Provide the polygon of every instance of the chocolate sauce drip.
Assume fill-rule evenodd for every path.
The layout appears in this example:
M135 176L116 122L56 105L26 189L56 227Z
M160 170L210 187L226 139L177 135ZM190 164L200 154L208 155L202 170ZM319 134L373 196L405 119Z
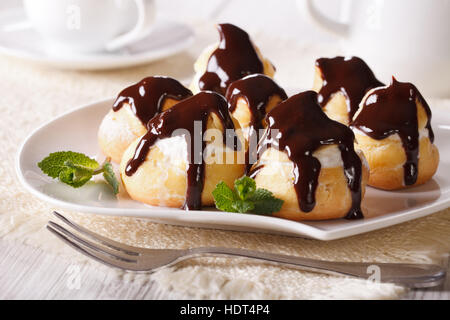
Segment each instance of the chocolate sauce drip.
M365 100L364 104L360 112L350 126L358 129L374 139L379 140L386 138L391 135L398 134L401 140L407 159L404 165L404 179L405 185L412 185L417 181L418 171L419 135L416 100L420 101L424 108L428 119L426 125L429 135L430 142L434 142L434 134L431 127L431 111L428 105L418 90L413 84L400 82L393 78L392 83L388 86L375 89Z
M271 97L277 96L283 100L287 99L286 92L269 77L261 74L257 74L253 75L250 75L234 82L227 88L226 98L229 103L229 110L231 114L236 108L238 100L241 98L245 99L249 107L251 117L250 119L248 141L253 141L257 142L257 135L260 129L264 129L263 124L263 120L266 115L266 107ZM256 159L256 147L253 151L249 149L246 153L246 174Z
M253 179L255 179L255 178L264 167L264 164L260 164L252 167L250 171L249 169L246 174L249 177Z
M300 209L305 212L310 212L315 207L315 193L321 168L320 161L312 155L320 146L331 145L337 145L340 151L344 166L344 172L352 197L352 205L346 217L348 219L357 219L363 217L360 205L362 197L361 193L362 163L354 148L354 134L348 127L327 117L317 102L317 94L311 90L293 96L281 103L267 114L267 121L269 125L259 145L258 151L259 153L271 146L286 153L294 165L294 185L297 195Z
M367 64L361 59L357 57L344 57L340 56L333 58L321 58L316 60L316 66L320 69L323 82L322 87L318 94L318 98L319 104L324 108L334 94L339 91L343 93L346 98L349 121L351 121L359 106L359 104L366 93L370 89L385 85L375 78L375 76Z
M206 145L203 139L203 134L206 129L207 121L211 113L216 114L223 124L224 130L224 145L233 140L233 145L229 147L235 150L239 149L238 142L234 139L230 139L227 135L234 131L234 125L228 111L228 105L225 99L219 94L212 92L201 92L196 95L186 99L151 119L148 123L148 131L140 140L137 145L133 158L128 161L125 171L126 175L130 176L134 174L139 167L145 160L150 149L158 139L162 139L184 134L189 133L190 139L186 136L188 148L188 160L186 200L183 208L188 209L201 209L201 194L203 190L204 180L204 169L203 152ZM195 125L196 120L201 124L201 130L196 130ZM196 143L201 142L201 148L196 148Z
M218 48L213 52L208 61L206 72L201 77L199 81L199 88L202 90L212 90L224 95L229 84L250 74L259 73L263 73L263 64L250 40L249 35L241 29L231 24L219 24L218 29L220 36L220 42Z
M145 78L139 82L121 91L113 105L113 111L117 111L126 103L130 104L132 112L137 116L142 123L146 126L148 121L161 111L166 98L171 98L175 100L182 100L188 97L192 96L192 92L175 79L167 77L157 76Z

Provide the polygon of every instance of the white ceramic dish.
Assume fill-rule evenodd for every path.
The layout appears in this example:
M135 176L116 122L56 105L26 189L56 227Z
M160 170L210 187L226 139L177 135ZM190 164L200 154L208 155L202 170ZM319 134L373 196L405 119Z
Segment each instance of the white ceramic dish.
M193 30L186 25L169 21L161 20L157 20L153 30L149 35L117 52L92 54L66 55L55 55L46 52L41 37L31 28L25 28L21 30L12 30L13 26L22 21L26 21L26 17L23 9L19 8L4 10L6 11L0 12L0 53L10 56L49 66L65 69L94 70L120 68L144 64L173 55L185 49L193 43L194 37Z
M296 222L277 218L247 214L227 213L209 209L187 212L179 209L151 207L132 200L125 195L115 198L107 185L100 181L90 183L78 189L74 189L44 175L36 164L51 152L69 150L81 152L102 158L97 143L97 129L102 119L113 103L112 98L75 109L52 120L31 133L20 148L16 166L17 173L25 188L38 197L58 207L76 211L98 214L147 218L156 222L171 224L243 231L254 231L298 236L324 240L338 239L382 228L428 215L449 206L450 201L450 114L445 110L433 109L433 126L441 157L438 171L433 179L424 185L406 190L389 192L368 188L362 206L367 218L355 221L342 219L326 221Z

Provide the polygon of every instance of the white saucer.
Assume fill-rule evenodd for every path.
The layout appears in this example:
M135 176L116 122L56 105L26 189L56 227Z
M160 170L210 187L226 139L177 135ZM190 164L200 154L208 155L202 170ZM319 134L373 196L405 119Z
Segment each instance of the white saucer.
M217 211L213 208L205 208L201 211L193 210L188 212L174 208L152 207L131 199L125 194L116 198L109 187L102 181L92 182L78 189L74 189L43 174L36 164L51 152L71 150L84 153L93 157L98 156L99 161L103 160L97 141L97 133L99 124L112 105L114 100L109 99L87 105L64 114L43 125L31 133L20 148L16 166L17 174L24 187L37 197L58 207L76 211L97 214L138 217L169 224L244 231L253 231L292 235L323 240L338 239L386 227L428 215L446 208L450 205L450 115L446 109L433 108L433 127L441 157L439 168L433 179L418 187L396 191L385 191L367 187L362 207L366 218L359 220L350 220L340 219L325 221L310 221L296 222L279 218L249 214L230 213Z
M47 53L44 48L42 38L31 28L21 30L7 31L8 27L19 22L26 20L24 11L20 8L14 8L0 12L0 53L6 55L23 59L50 66L66 69L71 69L94 70L120 68L144 64L153 61L164 58L179 52L191 45L194 39L194 32L189 26L182 24L161 19L156 21L153 31L145 38L117 52L107 53L91 54L64 56L57 56Z

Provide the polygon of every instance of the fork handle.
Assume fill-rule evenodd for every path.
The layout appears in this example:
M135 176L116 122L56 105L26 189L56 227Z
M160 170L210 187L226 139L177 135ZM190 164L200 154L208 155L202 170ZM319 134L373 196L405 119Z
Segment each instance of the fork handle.
M302 257L270 253L237 248L213 247L201 247L189 249L187 253L188 257L197 256L235 256L263 260L274 265L281 265L293 267L297 269L316 272L336 275L337 274L371 280L375 282L385 282L394 283L414 288L437 286L445 279L446 271L443 267L431 264L382 263L367 263L345 262L339 262L311 259Z

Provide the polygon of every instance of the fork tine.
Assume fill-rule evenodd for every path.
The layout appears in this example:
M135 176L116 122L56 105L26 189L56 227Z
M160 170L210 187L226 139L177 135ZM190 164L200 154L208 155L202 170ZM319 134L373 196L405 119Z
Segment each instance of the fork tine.
M49 221L48 224L51 227L64 234L68 237L84 246L89 248L95 251L99 251L109 256L118 260L121 260L125 262L135 263L137 258L134 256L129 256L122 253L118 251L112 250L106 247L104 247L94 242L88 240L70 231L58 224L52 221Z
M138 265L136 260L127 259L127 258L115 255L109 252L102 248L96 246L90 242L86 240L82 239L68 231L62 227L50 221L46 228L57 236L62 240L71 246L75 249L88 256L98 261L114 267L117 267L122 269L129 270L139 271Z
M79 232L89 237L93 240L95 240L108 247L115 250L120 251L128 255L138 256L142 253L144 253L145 249L131 246L120 243L102 236L83 227L71 221L65 217L61 214L53 210L54 215L63 222Z
M85 255L99 262L107 265L113 267L119 268L125 270L135 270L132 268L124 265L125 263L110 258L106 256L100 256L97 252L95 253L91 252L91 250L87 248L86 249L81 246L73 241L57 230L47 224L46 228L67 244L76 250Z
M99 262L107 265L113 267L119 268L125 270L132 270L132 268L126 267L117 260L112 259L105 256L101 256L97 253L94 254L91 250L84 248L73 241L60 232L48 225L45 227L54 234L64 242L76 250L85 255Z
M49 220L48 224L53 228L64 234L68 237L76 241L84 246L89 248L95 251L99 251L116 259L121 260L125 262L135 263L137 258L133 256L131 257L120 252L111 250L81 237L69 231L63 227Z

